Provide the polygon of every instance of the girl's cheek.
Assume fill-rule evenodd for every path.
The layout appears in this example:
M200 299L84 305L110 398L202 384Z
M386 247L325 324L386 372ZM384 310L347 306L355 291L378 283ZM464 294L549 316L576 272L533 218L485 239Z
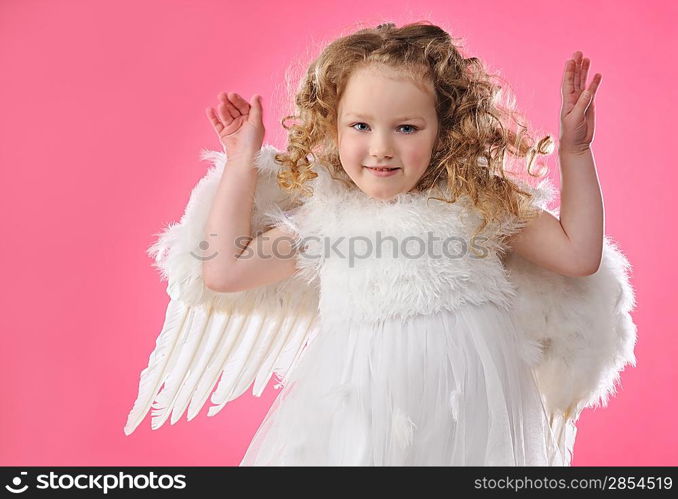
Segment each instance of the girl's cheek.
M432 154L432 150L429 150L430 146L428 141L422 141L412 152L412 158L413 164L420 165L428 164L430 158Z

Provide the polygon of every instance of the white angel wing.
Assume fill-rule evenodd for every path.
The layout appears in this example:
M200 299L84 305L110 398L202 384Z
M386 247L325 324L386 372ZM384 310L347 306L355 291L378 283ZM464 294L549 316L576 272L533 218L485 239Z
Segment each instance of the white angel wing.
M163 278L168 280L167 293L172 297L167 307L165 320L146 368L141 372L138 395L124 429L126 436L133 432L152 408L152 429L158 429L169 417L172 425L188 410L188 420L194 419L210 396L213 406L208 409L208 416L214 416L230 401L238 397L252 385L254 396L260 396L274 372L282 381L276 388L283 384L302 355L304 348L317 334L318 283L305 281L297 275L275 284L235 293L216 293L204 286L202 278L202 262L209 250L203 239L203 229L227 159L224 153L204 150L201 157L212 161L213 165L192 191L185 213L178 224L170 224L148 250ZM279 166L273 159L278 150L269 145L264 145L254 161L259 172L252 216L252 228L255 235L264 230L293 204L290 197L277 186L276 176Z
M516 291L511 314L526 342L525 357L530 362L547 411L550 417L550 424L566 462L570 463L576 432L575 424L583 408L607 404L609 397L615 393L621 372L627 364L635 366L636 327L629 312L635 307L634 291L627 278L631 264L610 238L605 236L601 266L594 275L579 277L564 276L537 266L513 253L509 253L505 261L505 267ZM549 184L541 184L537 199L544 209L552 188ZM557 211L546 210L558 217Z

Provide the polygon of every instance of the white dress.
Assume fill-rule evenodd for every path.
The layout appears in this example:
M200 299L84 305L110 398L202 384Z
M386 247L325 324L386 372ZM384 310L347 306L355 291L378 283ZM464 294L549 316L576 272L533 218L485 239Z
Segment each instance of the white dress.
M512 330L504 315L492 304L463 306L457 311L417 316L405 322L390 320L377 327L337 328L322 332L309 348L269 411L241 462L241 466L256 465L394 465L545 466L562 464L555 443L548 445L551 436L546 416L530 370L518 357L512 342Z
M309 280L319 277L321 330L304 351L249 446L240 466L269 465L451 465L526 466L563 465L532 370L523 357L525 347L507 311L512 290L493 245L484 258L456 257L432 258L434 251L415 257L415 251L375 255L358 259L321 257L321 236L335 241L342 236L367 245L377 231L402 243L405 238L455 234L455 242L470 241L468 230L478 218L464 219L461 203L450 205L433 202L428 206L423 195L405 194L393 202L374 201L360 192L346 191L322 174L315 182L313 198L300 209L277 218L300 237L316 236L305 248L317 258L299 259L299 267ZM440 253L442 243L429 245Z

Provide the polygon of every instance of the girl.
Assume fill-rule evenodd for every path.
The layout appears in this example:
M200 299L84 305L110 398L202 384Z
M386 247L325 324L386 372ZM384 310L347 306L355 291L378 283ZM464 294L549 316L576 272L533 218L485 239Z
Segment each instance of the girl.
M586 86L589 61L577 51L564 69L559 154L562 175L561 212L558 218L544 208L554 193L547 180L534 187L506 162L511 157L526 158L528 175L536 155L550 152L550 136L535 144L524 128L517 134L509 128L517 113L499 103L501 90L477 58L464 58L445 31L424 22L396 28L392 23L360 31L333 41L308 68L295 98L297 114L289 117L286 153L263 144L262 104L259 95L248 102L235 93L221 93L218 110L206 110L225 152L203 154L216 165L194 190L182 223L169 228L151 251L169 281L170 304L165 324L147 368L142 372L139 395L124 431L131 434L155 400L154 429L171 415L173 424L188 407L189 420L196 415L215 386L211 416L253 384L258 396L275 371L284 387L252 441L241 465L569 465L578 412L610 394L622 365L634 362L635 328L628 315L634 300L625 273L628 261L604 236L603 205L591 148L594 130L594 98L601 80L600 73Z

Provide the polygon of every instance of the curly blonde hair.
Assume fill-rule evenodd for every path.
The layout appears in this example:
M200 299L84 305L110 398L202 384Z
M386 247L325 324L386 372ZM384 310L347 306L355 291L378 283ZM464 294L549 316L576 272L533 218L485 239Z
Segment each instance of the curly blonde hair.
M483 219L473 236L478 234L491 222L500 222L507 213L523 223L537 214L531 202L532 194L514 182L520 172L509 169L511 157L526 158L528 176L543 177L548 170L543 167L541 175L531 172L536 156L551 154L554 141L549 134L536 143L521 122L526 121L514 108L512 95L504 105L502 98L505 93L500 76L490 74L476 57L464 58L448 33L439 27L425 21L405 25L397 29L393 23L382 24L375 28L364 28L331 42L310 65L300 82L294 98L295 114L285 116L281 122L288 134L287 151L276 154L275 160L284 166L278 174L279 186L296 195L311 195L313 190L304 184L318 175L312 170L311 157L327 167L331 176L357 188L341 165L336 141L337 131L337 108L349 78L356 69L372 65L393 68L416 81L429 80L435 90L435 105L439 122L439 131L429 167L412 190L430 192L442 182L450 196L431 197L451 204L461 196L468 196ZM520 130L517 134L509 125L515 122ZM297 122L289 126L285 123L291 119ZM508 178L506 172L514 175L514 181Z

